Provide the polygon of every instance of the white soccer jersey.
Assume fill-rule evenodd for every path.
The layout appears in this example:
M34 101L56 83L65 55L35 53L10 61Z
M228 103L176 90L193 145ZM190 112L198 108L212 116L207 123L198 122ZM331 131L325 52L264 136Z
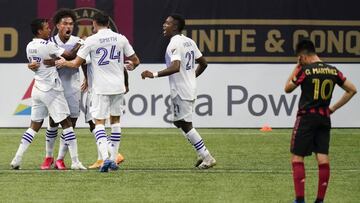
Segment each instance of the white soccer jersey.
M132 47L129 43L125 36L114 32L109 29L101 29L95 34L89 37L85 40L84 44L80 49L77 54L80 58L86 59L87 54L90 54L93 73L93 86L92 86L94 94L101 94L108 95L124 93L125 91L123 69L124 71L124 54L128 57L135 53Z
M92 65L93 64L89 63L87 65L87 76L88 90L91 91L92 91L93 81L93 70Z
M62 82L64 89L65 96L68 95L72 95L77 92L80 92L80 76L79 69L76 69L63 67L59 69L58 70L59 76ZM71 51L75 45L76 45L80 38L76 36L70 36L70 37L66 43L63 43L60 38L58 33L57 35L50 38L50 41L54 42L56 44L60 47L64 48L67 51Z
M49 91L50 89L54 89L60 91L64 91L57 71L55 66L50 67L46 67L42 62L46 59L51 59L51 56L54 55L58 57L62 55L64 51L64 49L57 46L55 43L38 38L34 38L27 46L26 51L28 60L30 61L35 60L40 63L40 67L35 72L35 77L34 75L35 82L34 86L42 91Z
M170 87L171 93L171 97L174 98L178 95L184 100L192 100L196 99L196 76L195 69L196 71L195 63L195 59L201 58L202 54L193 40L183 35L174 35L171 39L166 51L165 58L167 66L168 68L172 62L178 60L180 61L180 72L176 73L169 76Z

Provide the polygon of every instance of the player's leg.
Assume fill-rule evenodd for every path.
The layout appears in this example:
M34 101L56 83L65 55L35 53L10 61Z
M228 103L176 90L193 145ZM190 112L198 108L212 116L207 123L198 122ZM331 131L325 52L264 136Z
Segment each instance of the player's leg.
M319 115L319 119L323 125L319 125L314 141L315 141L315 146L314 152L316 153L316 157L318 164L318 187L317 196L315 202L318 203L323 202L325 197L326 191L329 183L330 175L330 167L328 154L329 150L330 136L330 118L324 117L320 117Z
M36 88L34 88L32 94L32 101L31 122L30 127L25 131L23 135L19 146L14 158L13 159L10 164L13 169L19 169L21 164L22 158L24 154L33 140L36 134L42 126L43 120L48 114L48 111L45 105L41 100L42 95L43 97L43 92L40 91Z
M201 169L206 169L211 167L215 165L216 161L211 155L209 151L208 151L202 138L195 128L193 127L192 122L192 116L194 101L189 101L183 100L178 96L172 99L173 109L174 121L174 125L181 129L183 133L188 140L193 146L197 153L199 158L195 165Z
M296 120L292 135L290 147L290 151L292 154L291 158L293 177L294 186L295 194L295 203L301 203L305 201L304 197L305 189L305 179L306 175L305 174L304 157L312 154L313 146L313 134L311 122L311 118L306 115L304 116L298 116Z
M44 160L40 167L42 170L46 170L50 169L54 161L54 154L53 156L54 147L56 139L58 132L58 124L55 123L51 117L49 117L49 123L46 132L46 155Z
M119 152L121 137L122 132L121 131L120 116L123 115L125 107L125 103L124 94L121 94L117 95L112 95L110 98L110 121L111 127L110 144L109 151L111 156L110 157L111 160L116 162L118 164L124 160L123 156L119 153Z
M92 117L95 118L95 125L94 134L98 148L104 161L104 162L100 169L100 172L108 172L109 169L111 164L115 164L115 162L111 161L109 158L109 156L107 144L107 138L105 130L105 121L107 117L108 119L110 112L109 113L110 105L110 99L108 95L104 95L94 94L92 96L92 104L90 109Z
M64 96L63 92L56 91L52 91L53 100L52 102L48 104L48 108L50 116L51 116L55 123L60 123L63 129L62 133L64 137L65 143L68 147L70 155L72 162L71 168L74 169L86 169L81 163L79 160L78 156L78 152L77 141L75 133L70 120L68 117L70 115L70 111L68 105Z
M88 168L92 169L96 168L100 168L103 163L103 159L102 158L101 153L96 143L95 143L97 151L97 159L93 164L88 167ZM91 119L89 121L88 119L89 128L90 132L94 134L95 124Z

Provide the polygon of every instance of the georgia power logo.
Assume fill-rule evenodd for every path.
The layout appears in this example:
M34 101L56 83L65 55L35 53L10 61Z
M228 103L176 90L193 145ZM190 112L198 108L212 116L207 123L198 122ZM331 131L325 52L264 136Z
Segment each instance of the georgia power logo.
M92 19L95 14L100 12L100 10L94 8L86 7L83 7L79 8L73 9L76 15L76 21L75 26L72 34L81 37L86 37L92 34ZM14 115L31 115L31 94L34 83L33 79L21 100L20 105L19 103L14 113ZM110 18L110 21L109 28L116 32L118 32L118 31L117 27L112 18ZM52 35L56 34L57 33L56 26L52 31Z

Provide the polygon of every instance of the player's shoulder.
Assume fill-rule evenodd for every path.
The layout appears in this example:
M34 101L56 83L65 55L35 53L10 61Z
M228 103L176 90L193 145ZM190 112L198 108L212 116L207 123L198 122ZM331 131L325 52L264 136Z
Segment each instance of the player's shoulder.
M68 41L69 43L73 44L77 43L80 39L81 38L77 36L71 35Z

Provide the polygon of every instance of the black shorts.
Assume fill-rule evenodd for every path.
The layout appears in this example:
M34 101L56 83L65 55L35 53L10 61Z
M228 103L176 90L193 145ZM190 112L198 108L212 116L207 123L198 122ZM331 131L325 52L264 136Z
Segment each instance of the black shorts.
M302 115L297 117L293 131L292 135L290 151L294 154L300 156L311 156L312 152L316 153L327 154L329 153L330 131L331 127L331 122L329 117L323 116L315 113L313 114L308 114Z

